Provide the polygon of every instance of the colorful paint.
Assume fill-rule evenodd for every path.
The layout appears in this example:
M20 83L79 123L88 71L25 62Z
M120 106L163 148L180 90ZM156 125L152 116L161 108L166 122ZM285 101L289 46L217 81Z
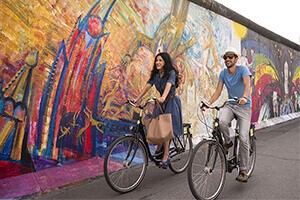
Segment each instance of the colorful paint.
M300 53L279 43L272 41L241 25L186 0L138 0L123 0L51 1L2 1L1 2L0 69L0 178L10 177L43 169L77 162L97 156L103 157L112 141L116 138L128 132L136 111L123 103L128 99L132 99L137 96L148 79L156 53L163 51L169 52L182 77L182 86L179 91L183 106L184 121L192 124L194 137L200 137L205 134L203 126L197 117L198 102L206 100L212 95L218 79L218 74L224 67L221 55L229 45L239 48L241 52L240 63L248 67L253 75L252 83L253 109L252 121L257 122L300 111ZM157 94L152 90L146 98ZM226 98L225 93L219 102Z

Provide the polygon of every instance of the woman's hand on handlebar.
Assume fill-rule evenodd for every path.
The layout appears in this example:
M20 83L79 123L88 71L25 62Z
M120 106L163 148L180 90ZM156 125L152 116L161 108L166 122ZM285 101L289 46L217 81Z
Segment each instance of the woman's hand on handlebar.
M125 103L128 103L135 107L138 107L142 109L149 103L154 101L158 101L157 100L155 97L151 97L153 98L147 100L147 101L144 105L140 104L143 103L139 100L141 99L127 99L127 102Z
M137 104L138 101L139 103L139 99L135 98L133 99L128 99L129 102L130 100L133 104Z
M127 102L125 103L128 103L134 106L138 106L136 104L137 101L134 99L127 99Z
M164 103L165 102L165 98L163 97L161 97L156 100L160 103Z

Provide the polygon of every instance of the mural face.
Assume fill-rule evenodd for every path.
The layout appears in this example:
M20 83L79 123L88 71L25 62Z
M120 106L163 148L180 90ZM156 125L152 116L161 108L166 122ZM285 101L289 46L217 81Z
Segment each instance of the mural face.
M253 75L252 81L253 111L252 121L256 122L300 111L300 63L299 52L265 38L243 26L185 0L141 0L137 1L127 0L95 0L74 2L67 0L62 2L41 0L37 2L33 1L1 1L2 31L0 43L0 172L0 179L60 165L65 165L98 156L103 157L113 140L129 131L130 121L138 111L126 106L125 100L136 98L149 78L155 55L159 52L166 51L170 53L174 64L180 73L182 84L178 91L182 102L184 121L192 124L193 138L202 137L205 129L197 117L198 102L208 99L214 91L220 71L225 67L221 55L228 46L235 46L241 50L240 64L248 66ZM157 95L153 89L145 98ZM227 98L225 92L219 102Z

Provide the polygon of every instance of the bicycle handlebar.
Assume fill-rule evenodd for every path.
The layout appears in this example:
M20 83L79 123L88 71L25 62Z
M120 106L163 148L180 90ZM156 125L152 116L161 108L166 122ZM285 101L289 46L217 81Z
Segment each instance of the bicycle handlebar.
M206 103L207 102L201 101L202 105L200 106L201 110L203 107L210 109L214 109L219 110L219 109L224 107L226 104L226 103L230 102L234 102L238 103L239 99L236 97L232 98L234 99L228 99L220 106L211 106Z
M125 103L128 103L132 106L140 109L144 109L147 105L149 103L157 101L157 98L155 97L151 97L153 98L148 99L144 105L138 105L134 102L133 101L128 99Z

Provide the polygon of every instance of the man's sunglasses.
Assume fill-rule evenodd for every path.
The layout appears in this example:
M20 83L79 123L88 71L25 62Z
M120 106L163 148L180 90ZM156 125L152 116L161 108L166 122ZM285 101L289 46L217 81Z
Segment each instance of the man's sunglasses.
M227 55L223 56L223 59L226 60L227 58L231 59L235 57L234 55L230 56L225 56Z

